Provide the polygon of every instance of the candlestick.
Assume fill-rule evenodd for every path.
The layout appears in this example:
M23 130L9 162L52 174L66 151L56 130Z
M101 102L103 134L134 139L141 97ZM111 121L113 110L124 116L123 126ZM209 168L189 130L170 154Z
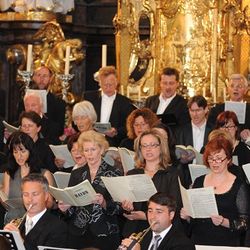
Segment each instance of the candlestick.
M27 54L27 61L26 70L27 72L31 72L32 58L32 50L33 46L30 44L28 45Z
M66 50L65 61L65 69L64 74L67 75L69 74L69 70L70 58L70 46L66 46Z
M108 45L104 44L102 46L102 67L108 66L107 65L107 46Z

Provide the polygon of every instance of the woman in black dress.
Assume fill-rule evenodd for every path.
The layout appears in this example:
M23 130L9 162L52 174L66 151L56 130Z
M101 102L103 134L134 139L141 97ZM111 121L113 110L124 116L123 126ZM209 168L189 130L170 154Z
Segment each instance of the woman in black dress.
M191 228L191 236L195 244L202 245L238 246L240 246L241 237L241 233L247 230L249 215L249 191L245 182L228 171L228 166L231 164L233 147L230 141L222 137L216 137L218 138L211 139L206 146L203 158L205 165L211 169L210 173L197 178L193 184L193 188L210 187L210 186L214 187L215 196L219 215L213 215L209 218L201 219L193 219L188 215L186 210L182 208L181 213L181 218L190 222Z
M177 169L173 166L166 138L158 129L154 128L144 132L136 139L135 144L135 156L136 168L132 170L127 173L128 175L139 174L146 174L150 176L158 192L164 192L173 197L177 201L177 205L180 210L181 206L181 202L178 181ZM126 212L125 211L124 215L127 219L123 230L123 236L127 237L134 233L140 232L149 226L147 222L146 216L147 204L146 202L136 202L132 203L128 201L124 201L122 204L123 208ZM179 215L178 216L179 209L176 214L175 224L177 223Z
M94 131L86 131L81 134L78 140L79 146L83 153L87 162L86 165L71 172L69 183L69 186L73 186L78 184L85 180L89 180L97 194L96 198L91 205L80 207L71 207L67 204L59 203L60 210L67 214L64 215L68 221L69 229L69 247L80 249L86 247L95 247L104 250L116 250L120 242L119 233L119 229L117 219L117 215L121 213L121 208L119 204L113 201L101 179L102 176L117 176L121 175L119 169L111 166L102 159L102 156L109 146L108 143L103 135Z
M124 147L132 151L134 151L134 142L137 137L143 132L150 129L156 122L157 124L158 119L157 115L147 108L143 108L141 109L137 109L131 112L126 121L127 134L127 138L123 139L120 144L120 147Z
M250 147L246 144L244 142L240 141L240 130L239 123L238 119L236 115L233 111L225 111L221 113L217 116L216 123L216 128L219 129L225 130L231 135L233 142L233 148L234 146L233 153L233 157L236 157L236 161L234 161L234 164L241 166L245 164L250 163Z

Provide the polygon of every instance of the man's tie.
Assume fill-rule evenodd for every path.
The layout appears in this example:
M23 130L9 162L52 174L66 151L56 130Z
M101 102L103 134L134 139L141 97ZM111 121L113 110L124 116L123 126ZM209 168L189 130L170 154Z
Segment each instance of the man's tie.
M33 226L33 223L32 218L27 218L25 226L26 227L25 234L27 235L29 233Z
M161 236L159 235L155 235L153 241L153 243L150 249L151 250L157 250L159 243L160 239L161 241Z

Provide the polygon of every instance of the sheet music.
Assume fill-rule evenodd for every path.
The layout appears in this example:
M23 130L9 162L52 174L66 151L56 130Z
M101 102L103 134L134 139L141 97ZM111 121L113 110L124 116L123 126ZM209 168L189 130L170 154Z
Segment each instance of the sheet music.
M181 194L183 205L189 215L193 218L210 218L212 214L213 215L218 215L218 210L213 187L199 188L190 189L188 190L184 188L181 184L180 180L179 179L179 183Z
M104 133L109 130L111 129L111 124L110 122L106 123L97 122L94 124L94 128L97 132L102 133Z
M249 248L245 247L233 247L217 246L211 246L199 245L195 245L196 250L249 250Z
M77 185L70 187L69 187L62 189L49 186L49 191L53 197L57 200L63 201L67 204L74 206L85 206L91 204L92 202L96 197L96 193L94 189L88 180L85 180Z
M11 250L25 250L25 248L23 244L23 241L19 233L16 231L0 230L0 235L1 235L8 239L11 243Z
M62 189L68 187L68 185L70 177L71 174L69 173L64 172L60 171L58 171L54 173L53 174L57 187Z
M130 200L128 201L135 202L148 201L148 200L151 196L157 192L157 191L152 180L148 175L144 174L140 174L136 175L123 176L113 177L101 177L107 189L112 197L114 201L121 202L125 200Z
M248 183L250 183L250 163L242 165L243 170L248 180Z
M210 171L211 170L204 165L196 164L188 164L189 169L192 181L192 184L196 178L205 174L208 174Z
M231 111L235 112L235 113L237 116L238 120L240 124L245 124L246 110L246 103L244 102L238 102L230 101L226 101L225 104L225 109L223 110L227 111Z
M67 145L49 145L56 158L60 159L65 160L64 166L62 167L67 168L74 166L75 164L75 163L67 147Z

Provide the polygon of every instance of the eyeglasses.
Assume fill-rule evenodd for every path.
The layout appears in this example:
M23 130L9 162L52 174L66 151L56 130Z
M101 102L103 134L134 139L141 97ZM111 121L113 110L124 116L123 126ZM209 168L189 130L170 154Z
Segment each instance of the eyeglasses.
M236 127L235 125L225 125L221 128L225 129L229 129L227 130L232 129Z
M139 146L143 149L155 149L156 148L161 144L157 143L154 143L150 144L142 144Z
M243 84L233 84L229 85L230 88L235 89L235 88L242 89L247 87Z
M209 163L213 163L213 162L217 163L221 163L225 161L227 158L226 156L224 159L220 158L208 158L207 161Z

